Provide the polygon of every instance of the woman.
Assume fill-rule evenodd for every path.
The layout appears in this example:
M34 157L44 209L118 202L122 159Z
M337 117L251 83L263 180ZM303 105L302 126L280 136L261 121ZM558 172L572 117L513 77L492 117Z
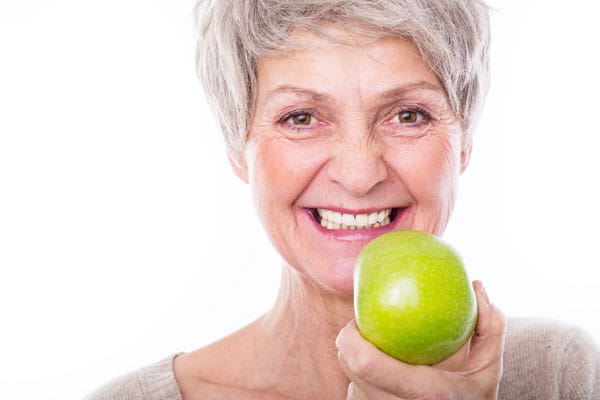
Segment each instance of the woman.
M353 261L366 242L389 230L420 230L441 235L452 212L459 174L468 166L472 135L488 84L488 20L486 7L480 1L332 0L220 0L199 2L199 72L227 142L229 159L236 174L250 186L258 215L284 263L280 292L273 308L261 318L220 341L190 353L177 355L101 387L90 399L498 399L600 399L600 353L594 343L576 329L541 321L505 320L500 311L490 303L480 282L474 282L480 315L474 335L460 351L437 366L409 366L387 356L361 337L353 320Z

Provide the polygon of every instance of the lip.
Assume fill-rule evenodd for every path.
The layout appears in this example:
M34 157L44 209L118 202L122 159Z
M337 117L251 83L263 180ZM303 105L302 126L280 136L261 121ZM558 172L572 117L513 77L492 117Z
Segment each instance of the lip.
M362 242L372 240L384 233L395 230L395 229L401 221L406 213L406 207L388 207L397 210L397 214L393 221L389 224L381 227L361 229L328 229L318 224L312 214L312 208L305 208L306 216L310 219L317 230L322 234L331 239L343 241L358 241ZM343 213L354 214L365 214L381 210L386 208L376 208L357 210L352 210L337 208L333 208L319 207Z

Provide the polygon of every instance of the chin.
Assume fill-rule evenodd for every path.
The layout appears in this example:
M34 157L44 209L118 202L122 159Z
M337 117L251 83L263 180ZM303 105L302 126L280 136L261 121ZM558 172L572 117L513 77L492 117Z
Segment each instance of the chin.
M353 285L353 279L347 281L341 282L336 282L336 284L328 287L329 291L333 294L340 297L353 297L354 290Z
M342 297L352 297L354 288L353 287L354 281L353 277L354 265L354 259L343 262L339 262L328 265L334 265L334 269L330 267L324 270L318 271L311 275L321 289L334 295Z

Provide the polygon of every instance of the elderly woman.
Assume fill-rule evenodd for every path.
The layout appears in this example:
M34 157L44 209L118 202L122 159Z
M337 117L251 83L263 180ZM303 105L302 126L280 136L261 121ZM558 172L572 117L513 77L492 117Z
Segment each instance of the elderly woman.
M486 5L477 0L216 0L199 2L199 71L209 99L226 140L229 160L236 174L250 186L258 214L274 246L284 260L280 292L272 309L259 319L222 340L190 353L178 354L109 383L89 398L99 399L600 399L600 354L594 343L577 329L548 322L529 320L506 320L490 302L480 282L474 283L480 313L474 335L460 351L436 366L410 366L387 356L362 337L353 321L353 263L360 250L368 241L391 230L417 230L442 235L453 208L459 175L467 167L472 144L471 140L487 89L489 29Z

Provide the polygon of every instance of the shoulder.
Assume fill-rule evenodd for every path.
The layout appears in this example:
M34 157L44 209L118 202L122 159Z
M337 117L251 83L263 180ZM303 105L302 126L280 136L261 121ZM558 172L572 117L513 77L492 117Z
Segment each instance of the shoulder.
M173 371L173 360L179 354L175 354L158 362L147 366L117 378L108 382L84 398L85 400L181 400L181 396L179 390Z
M557 321L542 319L526 319L510 318L507 324L506 351L510 351L510 355L517 358L547 355L553 355L558 351L562 350L570 342L583 333L580 329L574 326ZM523 350L536 350L535 354L523 353ZM514 350L521 350L520 352L514 352ZM539 350L544 350L541 355Z
M574 326L554 321L542 319L509 319L508 323L504 357L504 372L501 384L501 393L511 393L507 398L590 399L600 395L600 350L592 338L580 329Z

